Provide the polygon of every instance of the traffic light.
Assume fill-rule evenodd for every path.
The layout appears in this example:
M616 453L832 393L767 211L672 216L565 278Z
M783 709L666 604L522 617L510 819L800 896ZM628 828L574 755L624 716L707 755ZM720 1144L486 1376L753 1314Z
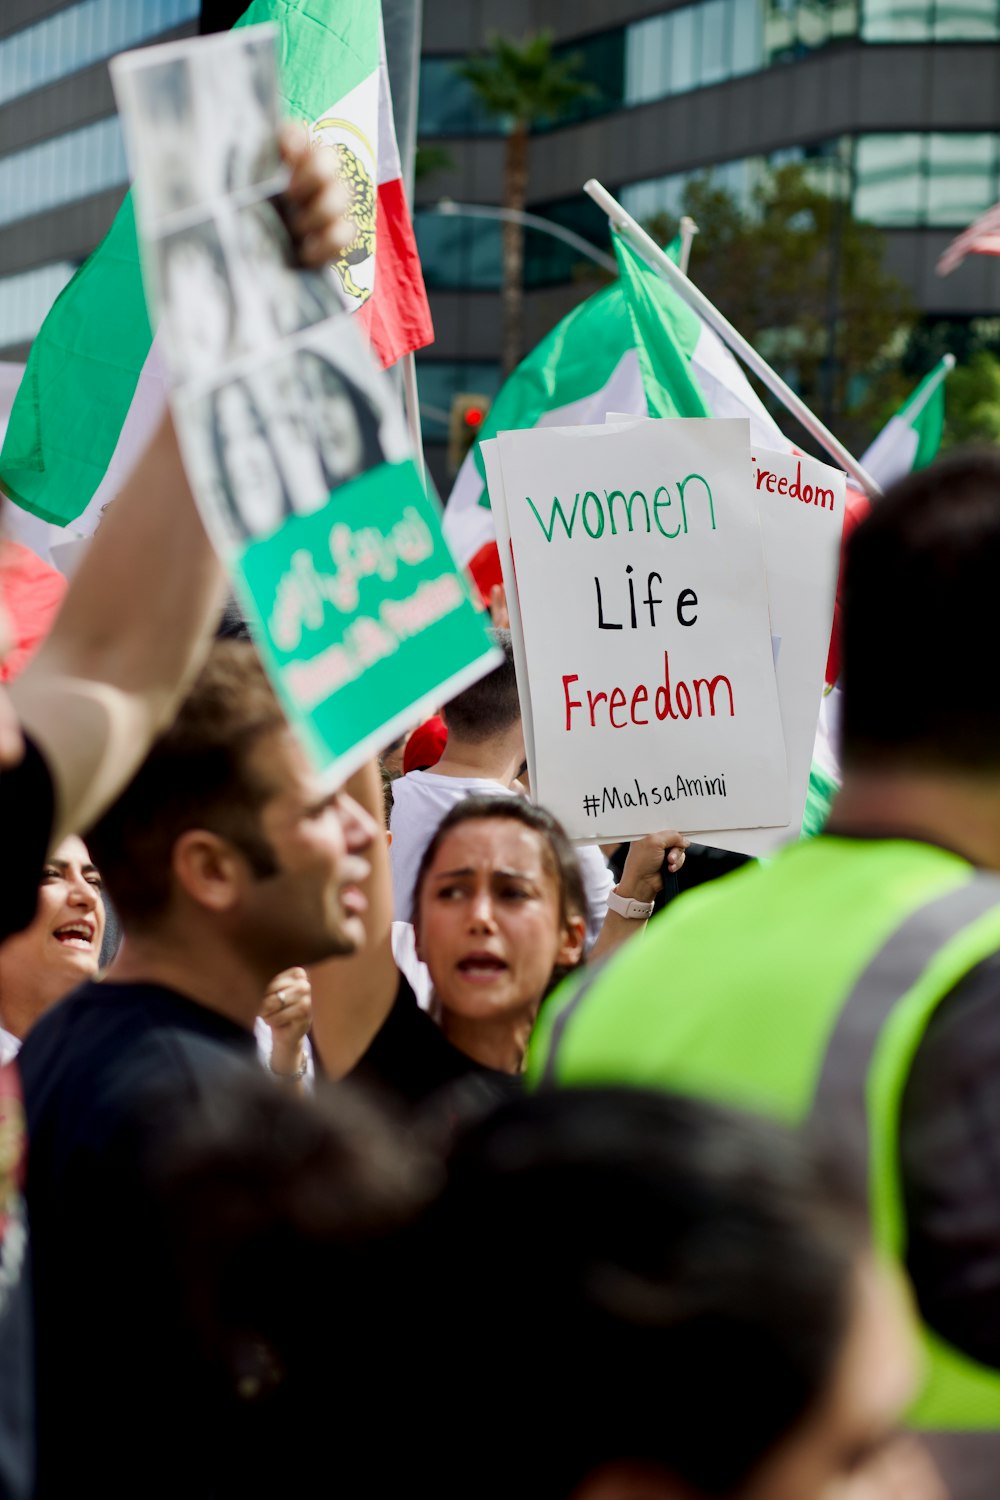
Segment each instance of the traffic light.
M456 475L466 456L478 438L490 407L490 399L483 395L468 393L458 393L452 399L449 427L448 460L449 471L452 477Z

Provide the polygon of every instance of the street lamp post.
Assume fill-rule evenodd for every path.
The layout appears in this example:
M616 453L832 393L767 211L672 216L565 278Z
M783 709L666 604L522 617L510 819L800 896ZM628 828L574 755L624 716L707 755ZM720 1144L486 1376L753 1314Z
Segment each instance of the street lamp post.
M602 252L581 236L543 217L517 210L485 205L458 203L446 198L440 200L433 210L443 216L479 218L499 221L516 222L562 241L613 275L617 275L617 264L613 258Z

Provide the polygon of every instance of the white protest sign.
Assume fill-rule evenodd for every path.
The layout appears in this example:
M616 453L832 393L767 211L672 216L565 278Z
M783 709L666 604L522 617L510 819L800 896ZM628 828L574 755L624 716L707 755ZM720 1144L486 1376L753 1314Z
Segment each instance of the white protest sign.
M762 545L750 473L749 428L745 420L679 419L620 428L609 426L500 433L498 442L527 662L536 767L533 795L558 815L573 838L606 840L632 837L667 826L680 828L784 825L788 821L786 763L772 656Z
M833 617L846 498L845 473L808 457L757 448L750 455L763 542L772 635L781 644L776 656L776 673L789 776L789 822L782 828L691 831L693 840L759 858L799 835L808 788ZM634 414L609 413L606 420L616 425L637 423Z
M738 829L725 833L693 832L697 841L756 856L767 854L800 833L822 695L835 599L846 497L846 474L812 459L764 449L754 449L751 456L764 548L772 632L782 642L775 669L788 764L790 821L784 828Z
M205 525L226 565L285 713L329 785L336 785L405 727L489 671L499 660L442 534L440 512L417 473L398 399L345 310L342 290L330 272L301 269L287 226L286 178L278 146L278 45L286 45L283 30L267 24L119 55L110 65L136 176L136 210L148 300L155 309L180 447Z
M483 457L487 486L494 523L510 623L511 641L518 687L529 787L535 787L537 772L535 758L534 731L522 621L513 566L509 524L497 438L481 441L480 450Z

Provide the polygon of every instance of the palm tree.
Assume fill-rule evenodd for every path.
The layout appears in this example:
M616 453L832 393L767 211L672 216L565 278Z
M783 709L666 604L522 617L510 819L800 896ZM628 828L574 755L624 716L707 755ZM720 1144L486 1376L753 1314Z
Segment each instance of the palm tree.
M527 185L529 137L532 126L559 118L573 104L597 92L593 85L579 78L580 55L554 58L550 31L527 36L519 45L499 35L492 36L486 55L473 57L455 69L471 86L483 108L503 123L507 137L504 170L504 208L520 213L524 211ZM524 226L514 219L506 219L502 231L503 375L507 376L521 359L523 338L523 286Z

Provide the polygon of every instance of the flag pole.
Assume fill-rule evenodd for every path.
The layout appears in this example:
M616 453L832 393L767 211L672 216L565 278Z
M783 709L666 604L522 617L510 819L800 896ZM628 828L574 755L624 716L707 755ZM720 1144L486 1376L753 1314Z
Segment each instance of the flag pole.
M956 361L954 354L949 351L944 354L934 372L939 372L939 378L927 387L919 401L914 403L906 415L912 420L921 412L936 392L942 382L955 367Z
M414 462L422 485L426 488L425 462L423 453L419 403L414 352L406 353L402 360L405 411L413 453Z
M679 226L681 241L678 264L684 275L688 275L690 257L694 236L699 232L698 225L689 215L683 215Z
M608 216L614 226L622 232L642 257L719 336L799 422L802 426L871 498L877 498L882 492L876 481L748 342L658 246L655 242L596 179L589 179L583 189Z

